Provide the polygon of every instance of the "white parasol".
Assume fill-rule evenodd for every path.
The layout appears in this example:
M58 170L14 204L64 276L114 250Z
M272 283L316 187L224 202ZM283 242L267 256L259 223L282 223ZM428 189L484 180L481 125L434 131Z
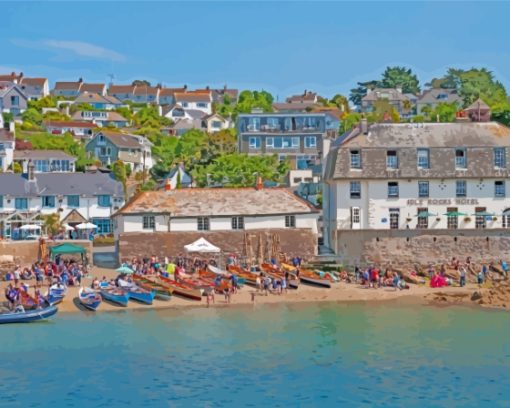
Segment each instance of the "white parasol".
M67 224L63 224L62 227L67 231L71 231L75 230L75 228Z
M27 224L22 226L18 229L23 230L39 230L42 228L38 225L32 224Z
M89 229L95 229L99 228L95 225L89 222L85 223L81 223L76 226L76 229L80 229L84 230Z

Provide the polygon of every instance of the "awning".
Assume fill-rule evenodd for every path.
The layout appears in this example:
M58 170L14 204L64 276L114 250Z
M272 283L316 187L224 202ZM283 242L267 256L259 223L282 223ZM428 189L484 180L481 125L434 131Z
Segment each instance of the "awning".
M491 217L495 215L494 213L490 213L486 211L481 211L483 212L478 212L473 214L473 216L490 217Z
M438 215L438 214L431 213L427 211L421 211L423 212L419 212L416 216L420 218L434 217Z
M56 255L71 254L75 254L79 253L83 256L86 252L85 248L75 245L69 243L65 243L60 245L52 247L50 249L51 258L53 259Z
M455 211L453 212L448 212L442 215L444 215L450 217L467 216L467 214L465 213Z

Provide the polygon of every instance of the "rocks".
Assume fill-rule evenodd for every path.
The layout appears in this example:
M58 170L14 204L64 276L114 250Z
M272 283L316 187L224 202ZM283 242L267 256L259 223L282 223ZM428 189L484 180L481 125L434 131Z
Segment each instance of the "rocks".
M471 300L474 301L478 301L476 300L482 299L483 296L481 292L477 291L475 291L471 296Z

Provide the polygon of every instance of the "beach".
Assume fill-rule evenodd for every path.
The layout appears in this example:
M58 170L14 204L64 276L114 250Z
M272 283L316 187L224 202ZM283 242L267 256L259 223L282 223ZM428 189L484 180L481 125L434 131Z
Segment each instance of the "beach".
M368 288L355 283L340 282L332 284L331 288L320 288L301 284L297 290L291 289L281 295L273 294L265 295L257 292L255 288L245 285L236 293L232 295L229 304L222 294L216 294L214 304L210 303L209 307L232 307L259 304L281 304L331 302L369 302L403 300L407 303L411 302L424 304L426 303L445 304L471 303L471 297L473 293L479 290L479 286L471 283L463 287L454 286L439 288L431 288L425 285L411 285L409 290L396 290L390 287ZM98 309L96 313L124 310L179 308L208 307L205 296L200 302L183 298L178 296L173 296L169 302L155 299L152 305L146 305L131 300L126 308L104 301ZM63 302L58 305L59 313L76 313L85 311L78 301L79 286L70 286ZM101 279L105 276L108 281L119 274L113 269L93 267L91 276L82 279L82 286L90 286L93 277ZM29 286L29 293L33 294L34 280L25 281ZM0 289L2 293L8 282L0 282ZM47 290L46 282L42 292ZM255 294L253 302L251 294Z

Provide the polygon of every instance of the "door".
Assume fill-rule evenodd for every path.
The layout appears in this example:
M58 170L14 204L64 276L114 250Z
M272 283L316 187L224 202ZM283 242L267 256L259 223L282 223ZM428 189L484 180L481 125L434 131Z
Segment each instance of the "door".
M399 221L400 216L399 209L390 209L389 221L390 223L390 229L399 229L400 222Z
M359 207L351 207L351 229L361 229L361 212Z

